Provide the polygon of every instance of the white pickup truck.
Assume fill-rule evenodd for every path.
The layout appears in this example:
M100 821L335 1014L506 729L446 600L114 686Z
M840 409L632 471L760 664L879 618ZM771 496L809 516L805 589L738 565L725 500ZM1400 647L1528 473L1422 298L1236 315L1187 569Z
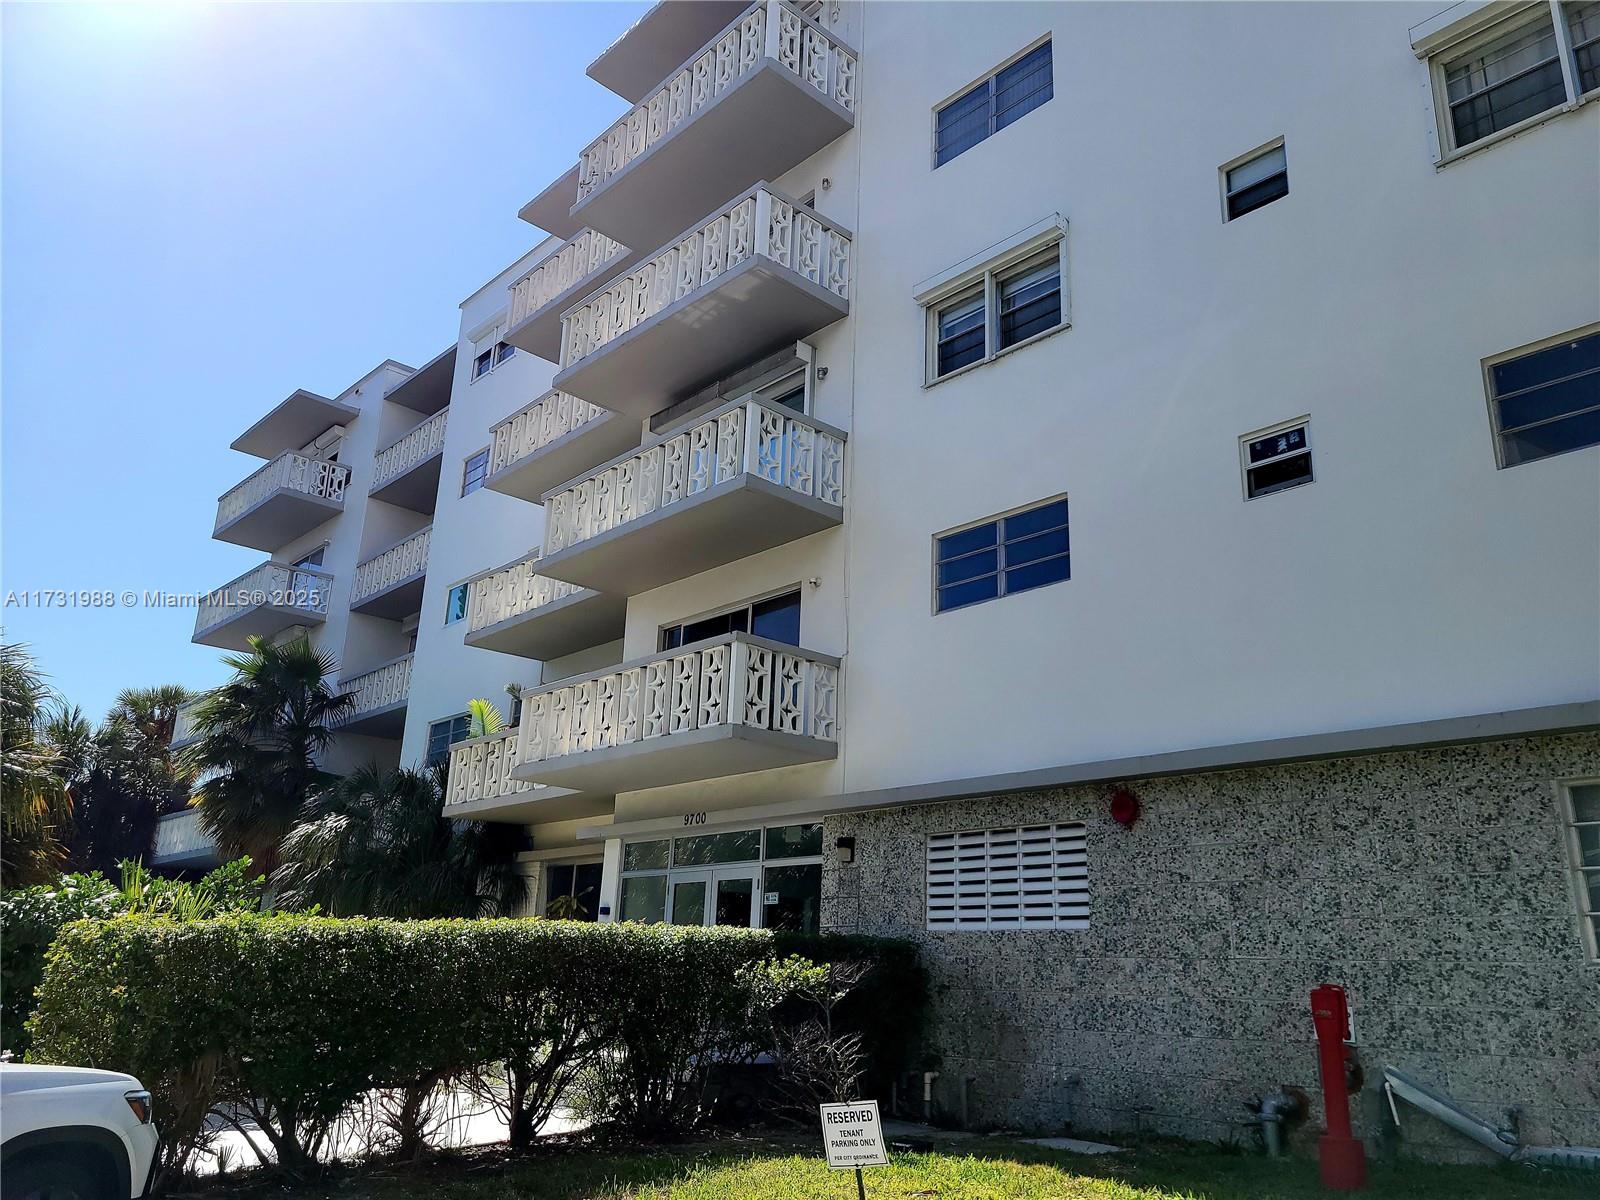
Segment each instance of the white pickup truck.
M0 1200L137 1200L149 1190L158 1142L149 1092L131 1075L92 1069L0 1062Z

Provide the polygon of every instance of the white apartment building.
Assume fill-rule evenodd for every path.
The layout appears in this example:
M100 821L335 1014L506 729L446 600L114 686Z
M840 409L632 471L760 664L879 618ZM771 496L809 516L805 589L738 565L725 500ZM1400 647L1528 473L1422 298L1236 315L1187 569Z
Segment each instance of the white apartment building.
M417 373L387 362L334 401L298 392L234 444L271 464L223 500L216 533L271 556L259 571L326 582L326 608L205 613L195 639L218 645L308 628L365 698L338 752L414 764L449 753L448 815L525 826L536 912L565 895L589 918L879 933L919 940L935 984L936 1103L977 1123L1236 1136L1242 1102L1289 1082L1317 1091L1306 992L1326 980L1349 989L1369 1080L1394 1064L1488 1113L1517 1104L1529 1139L1596 1143L1600 1135L1600 159L1600 2L1303 4L674 2L656 5L587 70L631 106L518 214L550 236L465 301L458 344ZM1437 1157L1468 1153L1467 1143L1419 1116L1404 1136ZM511 729L463 741L470 698L500 703ZM1367 1086L1362 1131L1384 1126L1376 1085Z

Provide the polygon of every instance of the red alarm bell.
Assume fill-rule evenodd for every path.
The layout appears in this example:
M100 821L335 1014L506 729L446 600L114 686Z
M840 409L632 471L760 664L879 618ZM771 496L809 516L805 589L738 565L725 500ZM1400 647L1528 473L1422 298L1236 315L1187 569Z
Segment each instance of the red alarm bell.
M1141 810L1138 798L1132 791L1124 787L1119 787L1110 796L1110 813L1113 820L1126 828L1131 828L1139 818Z

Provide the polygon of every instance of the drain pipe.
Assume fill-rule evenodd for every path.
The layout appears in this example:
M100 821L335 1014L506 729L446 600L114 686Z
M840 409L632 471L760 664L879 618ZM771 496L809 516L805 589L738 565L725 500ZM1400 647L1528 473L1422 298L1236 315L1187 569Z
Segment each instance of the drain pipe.
M935 1071L926 1071L922 1073L923 1089L922 1103L924 1124L932 1124L932 1085L934 1080L938 1078L940 1073Z
M1285 1090L1281 1089L1263 1098L1254 1120L1261 1125L1265 1149L1268 1157L1277 1158L1283 1154L1284 1128L1285 1124L1302 1116L1305 1110L1304 1098Z
M1512 1162L1600 1171L1600 1148L1563 1146L1534 1146L1521 1143L1515 1131L1495 1129L1442 1094L1431 1089L1394 1068L1384 1067L1384 1087L1393 1120L1398 1128L1399 1118L1395 1098L1401 1099Z

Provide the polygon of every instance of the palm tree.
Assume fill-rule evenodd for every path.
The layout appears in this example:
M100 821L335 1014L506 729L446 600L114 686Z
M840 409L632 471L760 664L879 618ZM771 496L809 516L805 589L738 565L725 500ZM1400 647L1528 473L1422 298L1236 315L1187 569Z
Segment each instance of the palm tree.
M175 732L179 708L193 698L193 694L181 685L170 684L153 687L126 689L120 692L107 718L108 724L113 722L126 726L132 735L132 750L147 761L162 763L176 774L171 742Z
M336 778L318 766L318 759L331 740L333 727L355 702L329 682L338 668L332 657L316 652L305 638L276 646L253 636L248 653L226 656L223 661L235 673L231 679L205 695L194 717L198 740L179 755L180 765L202 780L194 791L201 825L216 841L225 859L245 854L269 871L277 864L279 844L301 816L309 798Z
M45 735L46 705L54 698L25 645L0 643L0 844L0 876L6 886L14 887L46 881L58 873L64 859L64 841L72 822L72 797L65 774L71 766Z
M334 916L362 915L404 918L513 915L525 897L525 880L516 868L517 832L514 827L451 821L441 815L442 789L438 775L403 769L388 770L371 763L318 792L309 803L305 818L284 837L273 881L280 904L293 909L318 904Z

